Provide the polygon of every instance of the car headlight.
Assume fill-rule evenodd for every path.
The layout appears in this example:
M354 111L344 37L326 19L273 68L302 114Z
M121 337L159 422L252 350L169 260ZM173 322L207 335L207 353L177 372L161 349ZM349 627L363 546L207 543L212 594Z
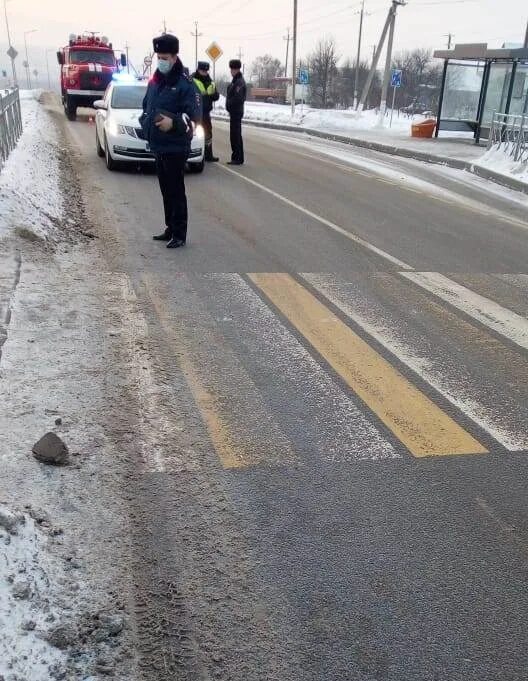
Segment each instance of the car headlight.
M202 125L197 125L195 129L195 136L200 139L204 139L205 135L205 133L204 129Z
M108 122L108 133L114 136L121 135L126 135L127 133L125 127L122 125L120 125L113 121Z

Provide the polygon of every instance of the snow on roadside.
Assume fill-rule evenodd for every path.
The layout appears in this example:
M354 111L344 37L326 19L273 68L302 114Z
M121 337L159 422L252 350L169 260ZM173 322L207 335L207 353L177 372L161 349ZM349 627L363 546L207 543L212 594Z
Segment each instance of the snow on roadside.
M5 165L0 171L0 239L12 230L44 238L63 217L63 203L60 188L60 155L58 135L54 122L38 101L41 91L21 91L21 103L24 131L18 144L9 157Z
M378 115L375 110L366 110L360 115L351 110L331 110L315 109L305 106L297 105L293 119L291 115L291 107L287 105L270 104L258 102L247 102L245 109L245 120L258 121L280 125L292 125L297 126L301 129L313 129L337 133L351 133L355 131L375 131L384 137L399 136L403 134L409 135L412 121L419 122L424 120L424 116L417 116L413 119L404 116L400 116L395 112L391 128L389 128L388 117L385 127L378 127ZM224 117L228 115L225 109L225 98L221 97L215 109L215 116Z
M528 185L528 163L515 162L512 157L501 149L495 147L488 150L481 158L477 160L476 165L480 166L515 179Z
M50 576L58 574L60 569L45 549L46 537L33 518L26 514L12 511L0 502L0 632L0 679L21 679L25 681L59 678L66 661L64 653L46 641L43 634L57 617L49 597Z

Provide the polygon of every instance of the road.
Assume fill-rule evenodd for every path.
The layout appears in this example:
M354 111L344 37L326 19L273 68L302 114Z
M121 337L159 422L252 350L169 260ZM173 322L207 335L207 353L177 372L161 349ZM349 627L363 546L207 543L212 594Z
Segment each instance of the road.
M129 482L135 530L134 595L139 656L145 680L300 681L521 681L528 678L527 569L528 535L526 496L528 437L528 215L524 205L453 172L281 133L246 129L247 165L233 170L219 164L187 179L191 215L188 248L174 252L150 239L163 225L156 177L133 171L109 173L95 154L93 126L82 120L65 125L90 214L110 272L124 273L145 323L147 338L133 402L138 404L144 420L129 425L143 445L135 454L136 476ZM228 157L226 128L217 124L215 149L224 160Z

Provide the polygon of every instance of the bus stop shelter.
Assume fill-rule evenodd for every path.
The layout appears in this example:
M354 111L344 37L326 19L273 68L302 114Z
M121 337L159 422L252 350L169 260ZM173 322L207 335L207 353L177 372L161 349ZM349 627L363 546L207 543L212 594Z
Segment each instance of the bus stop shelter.
M435 51L434 56L444 60L444 65L437 120L436 137L442 131L473 132L476 143L488 138L494 114L499 112L505 114L528 114L528 48L504 49L488 49L487 44L476 44L457 44L454 49Z

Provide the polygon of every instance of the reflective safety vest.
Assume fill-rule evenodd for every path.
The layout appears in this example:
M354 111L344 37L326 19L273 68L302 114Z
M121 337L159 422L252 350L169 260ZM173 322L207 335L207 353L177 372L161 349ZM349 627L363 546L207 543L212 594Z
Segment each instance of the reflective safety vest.
M197 79L193 79L195 84L197 87L201 95L213 96L216 91L216 86L214 82L213 82L206 88L204 84L201 80Z

